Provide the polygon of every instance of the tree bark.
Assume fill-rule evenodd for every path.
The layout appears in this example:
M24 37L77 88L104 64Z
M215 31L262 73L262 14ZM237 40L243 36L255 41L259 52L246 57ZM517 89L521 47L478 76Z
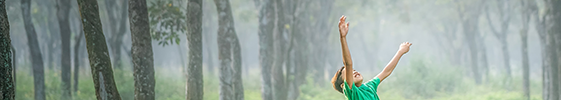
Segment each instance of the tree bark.
M135 100L155 100L155 84L153 56L153 52L152 50L150 30L146 0L129 0L129 10L130 28L132 40L132 55L134 74L135 86Z
M14 100L15 98L15 86L14 82L15 78L12 75L12 70L16 70L12 68L12 55L11 51L13 51L11 44L10 33L10 28L5 4L6 4L5 0L0 0L0 54L1 52L0 59L0 66L1 64L0 71L0 94L1 92L0 98L4 100Z
M57 0L57 16L59 25L61 40L61 48L62 46L61 55L61 86L62 94L61 99L63 100L67 100L72 98L71 91L71 73L70 68L71 70L70 41L70 34L71 32L69 22L69 12L71 7L70 2L70 0Z
M274 8L273 1L271 0L263 0L258 4L262 4L258 8L260 9L259 16L259 29L258 31L260 48L260 52L259 56L261 69L262 97L263 100L273 100L273 96L271 86L272 86L271 81L271 68L274 60L273 55L273 40L274 25L274 21L275 17L273 11L274 13Z
M31 60L33 68L34 86L35 100L45 100L45 89L44 72L43 61L41 53L41 51L38 44L37 35L35 31L35 28L31 19L30 8L31 5L30 0L21 0L22 14L26 32L27 32L27 36L28 44L31 56Z
M203 55L202 46L202 7L203 3L202 0L188 0L187 5L187 28L188 26L187 33L187 37L189 45L189 64L187 70L187 83L186 90L187 100L202 100L204 95L203 90L203 83L202 60L202 53Z
M237 35L235 31L233 16L229 0L214 0L217 10L218 15L219 15L218 19L219 24L217 42L219 47L220 75L219 74L220 80L220 100L244 100L243 83L241 76L241 53L239 41Z
M106 99L115 100L120 100L120 94L119 94L114 80L113 71L111 67L111 60L109 57L106 41L105 43L105 36L103 35L101 21L100 23L99 11L98 7L97 0L78 0L78 3L82 21L83 28L84 34L85 32L86 43L92 74L96 92L96 96L98 100L108 100Z

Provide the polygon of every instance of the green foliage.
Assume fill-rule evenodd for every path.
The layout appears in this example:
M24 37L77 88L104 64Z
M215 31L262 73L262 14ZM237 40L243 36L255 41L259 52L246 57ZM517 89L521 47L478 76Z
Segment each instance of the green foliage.
M179 44L180 42L179 34L181 33L185 33L187 29L185 16L184 9L179 6L181 5L174 5L177 4L181 4L179 3L174 3L174 1L168 0L157 0L150 2L150 4L148 7L149 16L151 32L150 32L153 39L159 42L159 45L165 46L170 44L173 45L173 43Z

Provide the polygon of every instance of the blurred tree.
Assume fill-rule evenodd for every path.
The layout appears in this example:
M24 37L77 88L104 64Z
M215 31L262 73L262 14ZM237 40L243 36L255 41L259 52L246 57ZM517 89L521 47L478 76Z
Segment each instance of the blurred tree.
M472 63L468 66L471 66L471 70L473 73L474 79L477 84L480 84L482 80L480 69L478 66L479 65L478 54L479 51L477 42L479 32L478 25L479 20L479 16L481 12L480 5L484 2L480 1L463 1L465 2L456 1L457 6L456 11L457 9L459 19L461 20L460 23L461 26L463 31L463 35L464 39L468 45L469 51L469 57Z
M188 0L187 5L187 9L186 24L177 25L167 24L162 24L165 26L172 29L178 29L182 31L187 30L187 37L189 45L189 63L186 74L187 80L187 88L186 92L187 100L202 100L204 93L203 89L204 83L203 85L202 58L203 53L202 48L202 12L203 3L202 0ZM184 17L179 18L175 18L177 22L174 24L180 24L186 21L182 21ZM178 8L174 9L170 9L176 14L182 14ZM179 39L176 39L176 42L179 43ZM168 19L168 21L173 21L173 19ZM172 34L177 34L173 32L175 31L171 31ZM169 5L171 6L171 2ZM176 15L181 16L183 15ZM185 26L182 25L187 25Z
M328 40L329 34L331 30L330 24L333 23L337 23L330 20L329 21L329 16L331 16L332 9L334 1L335 0L325 0L321 1L311 2L314 4L311 5L315 9L311 16L314 19L310 19L308 20L313 20L312 22L314 27L313 28L313 32L317 32L317 35L313 36L310 36L310 37L312 41L308 43L314 43L310 45L313 47L311 49L315 52L310 52L312 53L312 57L310 62L312 63L311 66L314 67L311 71L315 71L315 75L314 73L315 78L314 82L319 85L323 87L324 83L328 83L325 76L326 68L327 55L329 49L328 44Z
M259 38L260 52L259 57L261 69L261 78L262 86L261 84L262 89L262 93L261 95L263 100L273 100L273 94L271 79L271 68L273 65L274 59L273 52L274 54L273 37L275 16L274 15L274 1L272 0L256 0L255 4L258 6L256 8L260 9L259 14L259 27L258 32Z
M284 69L284 65L289 61L286 59L287 49L288 43L287 42L288 40L286 36L289 36L288 31L285 26L290 26L290 23L287 23L287 19L291 14L285 12L288 7L284 6L287 5L288 1L284 0L274 0L275 12L274 10L276 17L276 27L273 33L273 41L274 55L275 59L271 69L271 77L272 81L271 81L273 96L274 100L286 100L287 96L287 89L285 77L283 69Z
M546 11L542 18L542 19L536 20L543 26L545 26L545 32L543 29L540 33L540 38L544 41L546 46L542 45L542 49L545 51L543 55L544 62L543 75L543 100L557 100L561 99L561 86L559 85L561 81L561 73L559 73L561 70L561 66L559 57L561 56L561 43L559 43L561 39L561 25L557 23L561 23L561 11L556 9L561 9L561 1L557 0L544 0L545 6ZM540 26L540 24L536 25Z
M307 76L309 66L311 65L310 60L312 52L310 52L311 44L310 38L316 35L314 34L310 34L313 26L309 19L312 15L313 10L307 10L313 7L309 5L315 1L288 1L286 8L289 8L287 12L289 16L287 21L290 23L288 27L285 26L291 34L289 39L286 59L287 61L285 71L286 69L286 74L285 78L287 82L286 81L287 95L287 100L297 100L301 93L299 87L307 81L302 78Z
M93 80L95 86L96 94L97 99L101 99L106 100L110 99L113 100L120 100L121 98L115 84L112 67L111 66L111 60L108 52L107 45L105 41L105 36L103 35L101 22L99 16L99 10L97 0L78 0L79 9L82 21L83 29L85 36L86 40L87 48Z
M507 77L510 81L512 74L510 66L510 59L507 41L508 29L510 25L512 7L511 6L510 1L506 0L496 0L494 1L498 1L494 3L497 5L489 5L485 6L485 18L486 18L492 32L494 36L498 39L501 44L500 46L501 48L501 52L503 56L505 70L507 75ZM497 12L495 12L499 14L497 16L499 23L500 28L498 31L493 22L491 19L489 11L492 10L488 7L497 7ZM488 2L488 4L492 4L490 3Z
M57 16L60 30L60 34L62 43L61 60L61 80L62 93L61 100L67 100L72 98L71 91L71 71L70 42L71 37L70 39L71 32L69 22L69 12L71 7L70 2L70 0L57 0Z
M132 40L132 56L134 72L135 88L135 100L155 100L155 92L154 87L155 89L154 67L153 54L151 42L150 29L148 17L147 5L146 0L129 0L129 9L130 28Z
M15 98L15 76L13 76L12 72L13 68L12 61L13 57L11 51L15 52L11 43L10 34L10 27L7 13L5 0L0 0L0 47L1 57L0 64L2 65L0 68L0 80L3 82L0 82L1 89L0 90L0 98L4 100L14 100Z
M27 36L28 44L31 56L31 60L33 68L34 85L35 99L36 100L45 100L45 85L44 72L43 61L41 53L41 49L40 49L38 44L37 35L35 31L35 28L31 19L30 10L31 3L30 0L21 0L21 4L22 14L26 32L27 32Z
M522 61L523 81L523 89L524 99L526 100L530 100L530 82L529 78L530 70L529 66L528 39L528 33L530 21L530 19L533 14L537 14L537 9L538 9L536 4L535 1L531 0L520 0L520 5L521 7L520 11L522 26L520 31L521 41L521 47Z
M122 58L122 50L128 51L129 48L122 48L123 44L123 39L126 34L126 29L127 21L128 1L126 0L105 0L106 13L107 13L109 25L109 32L106 34L110 34L109 37L108 44L112 47L110 47L112 55L112 59L113 65L115 68L122 69L123 65L121 64L123 63Z
M75 95L78 90L79 80L78 82L79 77L80 65L80 60L81 60L79 55L81 54L80 49L82 42L81 44L83 37L84 39L84 34L82 30L81 24L78 25L80 25L80 29L79 32L76 33L74 39L75 37L74 52L74 76L73 74L74 78L74 85L73 83L74 88L73 91Z
M218 15L218 20L219 24L217 42L218 42L220 67L220 100L227 100L231 99L236 100L243 100L244 98L243 83L241 75L242 73L241 67L242 63L241 52L240 44L235 30L233 16L229 0L214 0L216 7Z

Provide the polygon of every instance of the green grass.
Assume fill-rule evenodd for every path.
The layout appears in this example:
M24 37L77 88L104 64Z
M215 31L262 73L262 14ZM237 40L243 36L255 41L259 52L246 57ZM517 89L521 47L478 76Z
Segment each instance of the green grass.
M487 81L482 84L478 85L468 76L462 71L461 67L451 66L445 66L441 64L435 64L420 60L414 60L410 66L399 66L404 68L398 72L394 72L391 76L379 85L378 92L380 98L386 100L487 100L520 100L523 98L522 89L522 81L520 76L514 76L509 85L504 82L503 77L490 77ZM156 100L181 100L185 99L185 77L179 68L169 68L156 67ZM303 84L300 88L300 100L345 100L344 95L334 90L328 81L322 84L313 81L312 76L306 78L307 83ZM17 82L16 99L21 100L32 100L34 95L33 90L33 79L29 69L19 67L17 75ZM131 67L123 67L130 70L115 70L114 73L116 83L120 94L123 100L132 100L134 93L134 85ZM261 85L259 69L250 69L249 73L243 77L245 100L261 100ZM96 99L90 70L81 70L79 80L79 91L72 95L75 100L94 100ZM51 100L59 100L61 95L60 84L60 76L59 71L49 70L45 70L46 99ZM219 100L219 83L218 76L204 72L204 100ZM541 82L537 79L532 79L531 84L531 100L541 100ZM365 81L370 80L365 76Z

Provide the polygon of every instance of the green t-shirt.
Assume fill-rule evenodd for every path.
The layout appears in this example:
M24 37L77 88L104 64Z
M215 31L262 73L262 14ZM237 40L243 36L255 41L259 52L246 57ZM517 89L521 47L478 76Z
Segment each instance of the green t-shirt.
M347 98L347 100L380 100L377 94L377 88L380 82L380 78L376 77L375 78L367 82L362 84L360 87L356 87L353 81L352 89L350 89L346 81L344 83L344 88L343 90L344 94Z

